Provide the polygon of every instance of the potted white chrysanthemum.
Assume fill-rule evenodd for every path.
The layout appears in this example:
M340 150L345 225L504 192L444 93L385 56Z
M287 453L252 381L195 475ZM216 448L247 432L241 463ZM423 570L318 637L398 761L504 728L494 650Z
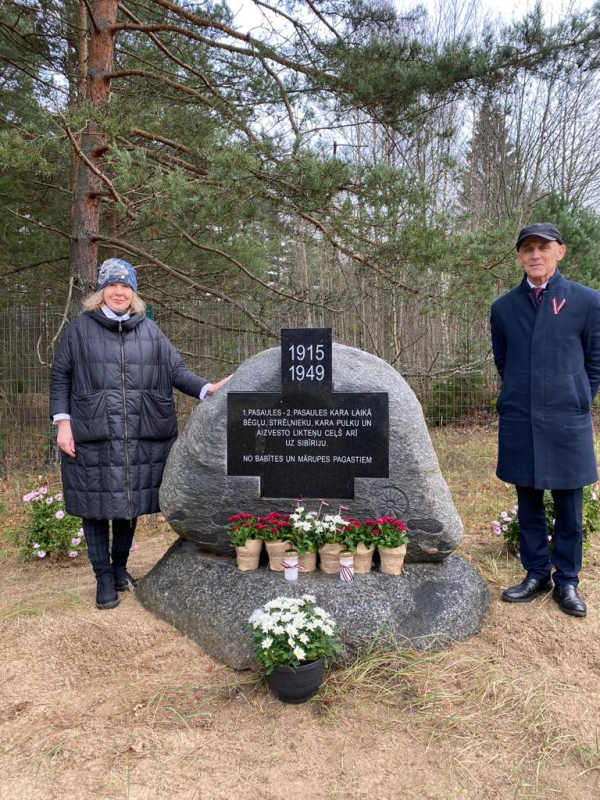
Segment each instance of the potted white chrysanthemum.
M289 515L289 521L290 529L287 537L299 554L299 566L303 572L313 572L316 568L318 543L317 527L318 521L318 512L308 512L303 505L298 505L293 513Z
M320 568L324 573L329 574L339 573L340 567L340 553L347 548L346 537L346 528L349 522L338 514L332 515L326 514L317 523L317 534L319 538L320 544L318 552L320 557Z
M323 679L325 660L342 651L334 619L325 611L316 605L316 599L313 595L305 594L298 598L277 597L253 612L249 620L251 635L256 650L256 659L265 669L266 679L270 688L281 701L293 704L303 703L316 693Z

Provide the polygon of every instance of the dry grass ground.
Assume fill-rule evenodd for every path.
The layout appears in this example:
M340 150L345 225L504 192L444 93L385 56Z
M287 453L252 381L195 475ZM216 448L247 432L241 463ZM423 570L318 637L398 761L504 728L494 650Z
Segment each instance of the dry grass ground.
M586 620L567 618L548 597L520 607L500 603L500 589L520 577L519 565L488 532L487 521L510 502L508 490L493 478L493 440L485 433L444 432L435 436L436 448L465 523L466 533L460 552L480 569L492 589L492 608L481 635L439 653L373 652L346 671L332 671L319 695L305 706L289 707L276 702L252 673L235 673L204 654L195 644L145 611L130 594L113 612L95 610L93 578L87 563L53 567L44 563L20 564L5 534L0 547L0 800L98 800L211 800L236 798L406 798L438 800L537 799L591 800L600 796L600 549L595 545L587 559L581 587L590 608ZM148 571L174 539L168 527L143 524L137 540L141 548L132 555L132 570L139 575ZM20 510L12 501L3 524L5 530L16 523ZM14 479L10 490L28 490Z

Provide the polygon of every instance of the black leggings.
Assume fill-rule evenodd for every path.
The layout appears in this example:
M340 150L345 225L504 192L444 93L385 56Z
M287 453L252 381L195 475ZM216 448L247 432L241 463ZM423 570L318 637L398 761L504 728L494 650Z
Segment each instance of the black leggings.
M109 521L83 518L83 528L87 546L88 556L92 564L110 561L111 555L109 548ZM137 517L131 520L116 519L112 521L112 562L125 567L133 539L137 522Z

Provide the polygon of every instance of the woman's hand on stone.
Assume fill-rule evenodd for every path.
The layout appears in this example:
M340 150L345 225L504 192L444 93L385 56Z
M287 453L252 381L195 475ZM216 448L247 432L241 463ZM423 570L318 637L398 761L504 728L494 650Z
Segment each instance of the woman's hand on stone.
M75 458L75 447L70 420L59 420L57 424L58 426L57 443L59 448L69 456Z
M229 380L233 377L233 373L229 375L217 383L210 384L207 390L207 395L209 396L213 394L213 393L217 391L230 381Z

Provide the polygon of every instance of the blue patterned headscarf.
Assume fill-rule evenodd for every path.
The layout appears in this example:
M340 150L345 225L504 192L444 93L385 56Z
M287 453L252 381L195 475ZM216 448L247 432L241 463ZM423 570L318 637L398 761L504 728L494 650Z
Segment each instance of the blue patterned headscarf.
M101 290L111 283L122 283L127 285L137 292L137 279L135 271L131 264L121 259L116 258L112 258L103 262L100 266L98 272L98 280L97 291Z

